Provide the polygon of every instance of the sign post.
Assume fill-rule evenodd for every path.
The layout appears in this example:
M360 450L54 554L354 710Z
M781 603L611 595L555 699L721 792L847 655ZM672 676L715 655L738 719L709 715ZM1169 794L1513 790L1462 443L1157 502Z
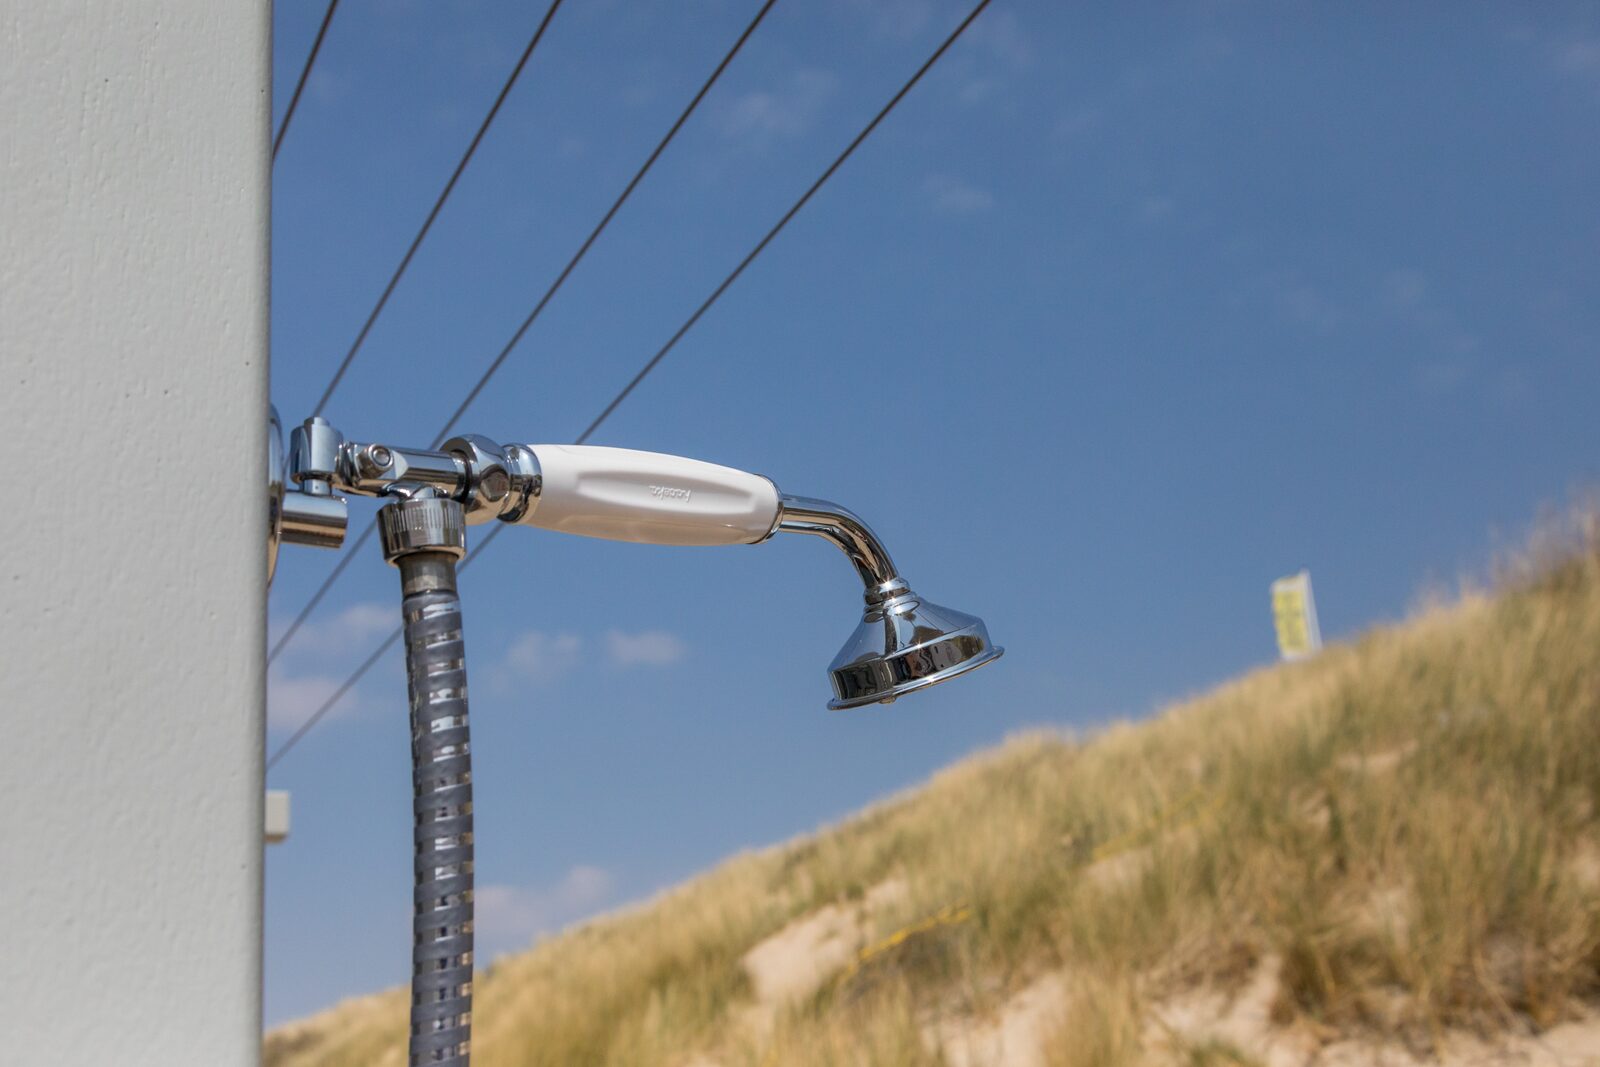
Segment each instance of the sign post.
M1322 643L1309 572L1303 569L1296 574L1278 579L1271 584L1272 609L1277 641L1281 657L1284 661L1297 661L1311 657L1321 650Z

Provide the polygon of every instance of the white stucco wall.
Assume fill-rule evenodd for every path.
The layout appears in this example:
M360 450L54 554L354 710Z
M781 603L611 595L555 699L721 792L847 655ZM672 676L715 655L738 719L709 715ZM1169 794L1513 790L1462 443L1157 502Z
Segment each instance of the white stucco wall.
M0 1061L21 1065L243 1064L258 1061L262 831L264 428L267 364L268 73L270 16L267 0L138 0L126 3L0 0L0 421L8 457L0 466L0 937Z

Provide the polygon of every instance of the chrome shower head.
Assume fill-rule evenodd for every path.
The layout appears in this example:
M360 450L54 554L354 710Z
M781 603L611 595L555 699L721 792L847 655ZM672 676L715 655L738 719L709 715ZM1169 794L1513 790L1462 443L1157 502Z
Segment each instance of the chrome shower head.
M928 602L912 591L871 529L849 510L826 501L788 496L782 497L777 530L822 536L836 544L850 559L864 583L865 610L862 619L831 664L828 671L836 694L828 708L838 710L874 703L889 703L901 696L949 680L1000 657L1004 650L992 644L982 619Z
M948 680L1000 657L1004 650L992 644L983 621L979 618L927 602L908 589L876 605L869 604L861 622L830 665L829 672L836 695L828 707L835 710L875 703L889 703L901 696Z

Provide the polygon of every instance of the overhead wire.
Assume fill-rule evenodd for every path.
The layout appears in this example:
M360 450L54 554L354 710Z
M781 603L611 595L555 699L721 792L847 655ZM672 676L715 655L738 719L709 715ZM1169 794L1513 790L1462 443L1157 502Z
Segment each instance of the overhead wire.
M447 437L460 418L503 364L638 186L710 91L778 0L766 0L760 8L584 240L550 284L508 341L491 361L434 438L431 447L437 448ZM268 662L273 662L312 614L361 548L369 541L376 528L374 519L345 550L340 559L308 601L275 642L268 655Z
M855 151L988 6L991 0L980 0L967 15L779 220L658 350L650 358L578 437L574 443L583 444L609 418L634 390L662 361L678 342L721 297L753 261ZM399 638L403 628L397 628L305 722L267 759L268 770L282 759L360 680ZM461 562L459 569L464 570L493 543L506 527L502 523L490 531Z
M340 0L329 0L328 4L278 130L273 140L270 160L274 163L319 53L338 4Z
M375 323L442 209L540 42L563 0L553 0L535 30L470 142L389 280L313 409L313 416L321 414L363 345Z
M787 225L921 79L985 8L991 0L981 0L900 89L877 113L789 209L634 376L579 436L577 443L583 443L607 420L616 409L655 368L702 316L738 278L750 264Z
M312 413L320 414L325 408L366 339L467 166L538 45L563 0L552 1L451 175L391 276L351 345L330 379ZM268 663L274 660L320 604L331 587L343 573L357 550L370 540L375 527L370 525L349 546L324 581L269 651Z
M613 218L726 69L777 1L767 0L760 9L653 150L608 210L592 230L540 299L482 374L436 436L433 447L438 446L504 363L525 334Z

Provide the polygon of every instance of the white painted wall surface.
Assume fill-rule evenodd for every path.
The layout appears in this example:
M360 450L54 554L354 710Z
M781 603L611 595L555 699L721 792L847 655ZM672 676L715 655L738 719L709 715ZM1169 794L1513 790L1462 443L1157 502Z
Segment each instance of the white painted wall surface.
M0 0L0 421L8 457L0 467L0 922L0 1060L20 1067L255 1064L259 1059L264 670L264 419L267 377L269 4L264 0L136 0L126 3Z

